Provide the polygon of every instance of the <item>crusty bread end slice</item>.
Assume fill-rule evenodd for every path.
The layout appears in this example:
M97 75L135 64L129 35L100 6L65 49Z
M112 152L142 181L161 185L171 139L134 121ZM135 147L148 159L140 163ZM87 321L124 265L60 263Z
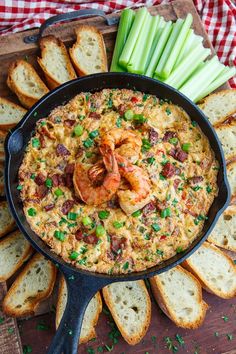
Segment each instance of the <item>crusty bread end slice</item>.
M102 310L102 302L101 297L99 291L91 300L89 303L84 315L81 331L79 344L86 343L90 340L96 337L95 327L98 321L100 314ZM58 328L65 309L66 304L67 300L67 288L66 283L64 277L61 277L59 285L59 290L56 311L56 328Z
M7 84L12 91L16 94L19 100L24 107L29 108L35 103L44 95L49 91L48 89L35 70L31 64L23 60L17 60L10 65L8 73Z
M220 126L215 129L218 136L222 145L223 150L227 161L231 161L236 154L236 120L231 124L227 124Z
M27 111L22 107L5 98L1 97L0 98L0 129L9 130L7 129L11 128L17 124L22 118L26 113Z
M21 317L27 315L33 315L36 309L40 302L48 297L51 293L53 289L56 278L56 269L54 265L40 254L36 253L33 257L27 264L19 275L14 282L7 293L3 301L3 311L7 314L14 317Z
M236 252L236 205L232 205L226 209L220 217L212 232L211 233L208 238L208 241L222 248L232 251Z
M8 205L6 201L2 201L1 203L0 201L0 238L4 236L15 228L16 228L16 225L14 220L9 210Z
M211 124L216 125L217 123L217 125L223 122L227 117L236 113L236 89L229 89L225 90L222 90L213 94L210 95L203 100L199 105L200 108L210 120Z
M41 58L37 58L39 64L43 71L47 81L49 88L53 89L58 86L65 82L69 81L77 77L73 67L70 60L67 50L63 42L59 39L51 35L41 38L39 43L41 51Z
M5 139L8 133L8 132L4 130L0 130L0 162L5 161L5 151L4 149Z
M193 255L183 262L183 266L192 273L199 280L202 285L207 291L216 295L222 298L227 299L235 297L236 293L236 266L230 257L213 245L207 242L206 242L198 248Z
M228 181L230 186L231 192L231 199L234 200L236 199L236 156L234 156L232 161L231 162L227 164L227 173ZM236 142L235 143L236 145Z
M4 185L4 164L1 160L0 163L0 195L2 198L5 194Z
M114 283L103 288L103 296L106 303L118 328L126 342L132 345L134 345L140 342L149 328L151 316L151 301L143 280L135 281Z
M204 321L208 305L202 300L202 289L200 284L194 276L180 266L176 266L170 270L154 277L150 279L151 287L156 300L163 312L179 327L193 329L198 328Z
M75 30L77 37L76 43L69 50L71 58L78 75L82 76L91 74L95 73L104 72L108 71L106 51L104 42L103 37L100 31L95 27L86 25L82 25Z
M5 281L10 278L33 253L33 250L29 243L21 232L17 230L6 237L0 241L0 281Z

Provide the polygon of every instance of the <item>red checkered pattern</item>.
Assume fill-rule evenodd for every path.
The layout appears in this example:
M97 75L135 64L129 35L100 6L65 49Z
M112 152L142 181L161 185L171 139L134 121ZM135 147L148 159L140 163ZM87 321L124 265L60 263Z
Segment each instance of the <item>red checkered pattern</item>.
M135 0L99 1L87 0L89 1L57 0L48 1L40 0L6 0L0 2L0 35L3 35L32 28L39 27L45 20L54 15L73 11L75 10L92 8L102 10L107 13L121 10L127 7L150 6L168 2L168 0ZM194 3L220 60L224 65L236 66L236 9L235 0L194 0ZM236 88L236 78L232 78L230 82L231 87Z

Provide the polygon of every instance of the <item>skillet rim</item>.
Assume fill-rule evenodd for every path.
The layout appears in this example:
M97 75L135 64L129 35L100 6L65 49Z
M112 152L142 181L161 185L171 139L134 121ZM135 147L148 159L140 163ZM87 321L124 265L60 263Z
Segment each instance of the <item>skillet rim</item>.
M154 79L140 75L127 73L109 73L102 73L94 74L78 78L65 83L51 91L44 96L32 106L21 120L11 131L7 136L5 142L6 161L4 173L6 197L12 214L20 230L35 249L62 269L62 271L68 271L87 276L96 278L111 279L114 281L133 280L148 278L166 271L181 263L195 252L207 238L211 231L214 227L219 217L229 204L230 196L230 191L226 173L226 163L222 147L215 131L202 111L189 99L177 90L166 84ZM222 191L218 190L223 200L215 213L213 220L206 231L197 237L184 252L178 254L152 267L142 271L123 274L110 274L93 272L75 267L69 263L66 263L60 256L56 255L44 241L31 230L30 233L27 231L21 221L17 211L18 208L14 205L12 194L17 192L12 190L10 181L11 151L10 145L11 141L16 134L20 132L20 136L22 137L21 129L24 133L24 123L28 121L40 107L44 106L45 101L49 98L58 94L65 88L72 86L78 82L83 82L87 80L96 79L100 78L101 80L110 77L111 81L113 77L129 77L154 84L158 91L158 86L171 93L178 96L194 109L200 119L207 127L211 132L214 137L222 161L218 161L222 172ZM211 148L215 152L208 135L204 132L210 142ZM75 92L67 101L80 92ZM36 241L30 234L31 233L36 236ZM21 152L21 156L24 154L25 150ZM36 118L34 125L36 121L41 118ZM128 88L133 89L133 85ZM28 224L25 217L26 224ZM182 107L185 111L186 109Z

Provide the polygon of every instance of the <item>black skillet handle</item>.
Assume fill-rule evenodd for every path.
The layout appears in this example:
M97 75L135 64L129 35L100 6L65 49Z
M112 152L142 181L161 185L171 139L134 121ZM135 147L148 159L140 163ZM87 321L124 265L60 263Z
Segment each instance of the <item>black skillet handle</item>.
M66 280L67 286L67 302L64 314L61 320L60 325L55 335L47 352L47 354L78 354L78 346L81 328L85 310L89 302L98 290L112 282L110 279L95 277L88 275L84 275L61 267L61 270Z
M118 17L111 18L107 17L105 13L103 11L94 9L85 9L87 10L83 10L73 11L68 13L56 15L51 17L44 22L40 27L38 35L33 35L24 37L24 42L28 44L29 43L34 43L38 41L42 36L45 29L50 26L57 23L62 22L69 21L85 17L98 16L103 17L106 21L107 25L111 26L118 23L119 19Z

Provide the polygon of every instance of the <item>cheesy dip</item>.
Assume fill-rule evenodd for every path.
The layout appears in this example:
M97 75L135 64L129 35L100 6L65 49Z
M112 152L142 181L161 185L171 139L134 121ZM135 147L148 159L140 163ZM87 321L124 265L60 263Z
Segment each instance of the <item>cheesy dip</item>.
M35 132L28 145L19 172L19 187L25 215L33 231L57 254L76 267L102 273L117 274L145 270L185 250L201 232L210 207L218 192L217 183L218 163L206 137L192 117L190 118L182 108L169 102L148 94L125 89L106 89L95 93L80 93L68 103L53 110L48 117L37 122Z

